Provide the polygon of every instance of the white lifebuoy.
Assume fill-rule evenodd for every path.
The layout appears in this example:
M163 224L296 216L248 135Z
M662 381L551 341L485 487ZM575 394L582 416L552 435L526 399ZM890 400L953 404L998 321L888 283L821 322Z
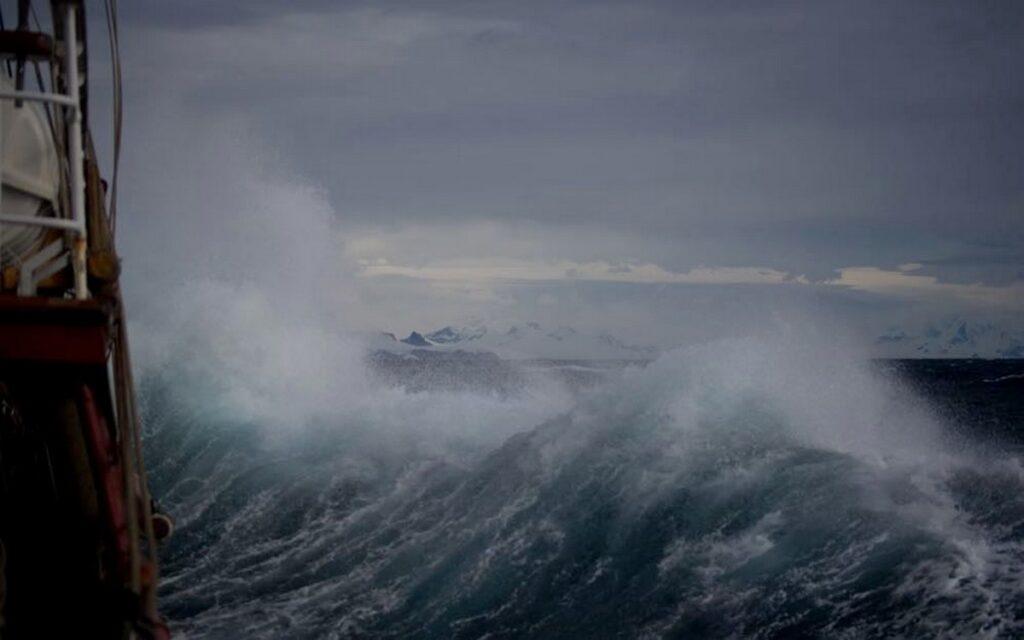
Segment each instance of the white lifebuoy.
M19 107L11 99L2 99L0 103L0 149L2 153L2 190L0 194L0 209L4 214L24 216L54 215L59 206L60 170L56 145L43 107L37 102L23 101ZM10 224L1 224L0 228L2 253L0 257L4 264L21 259L34 248L44 230L35 226ZM0 88L7 91L14 89L14 84L4 71L0 71Z

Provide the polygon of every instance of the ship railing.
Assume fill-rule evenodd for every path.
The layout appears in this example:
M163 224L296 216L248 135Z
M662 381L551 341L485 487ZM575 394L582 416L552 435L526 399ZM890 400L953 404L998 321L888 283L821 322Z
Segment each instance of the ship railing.
M64 108L67 115L67 151L70 168L68 179L70 216L63 218L53 218L6 214L2 214L2 190L0 190L0 230L3 224L17 224L69 231L72 240L70 253L64 250L64 240L60 239L48 245L22 263L18 287L18 296L33 296L38 283L62 269L70 259L74 275L74 291L76 299L83 300L89 297L86 262L87 238L82 111L78 60L77 15L74 3L68 3L65 18L62 58L67 94L42 91L0 90L0 99L54 104ZM2 137L0 135L0 159L3 159ZM2 181L3 164L0 160L0 185ZM0 273L2 273L2 252L0 252Z

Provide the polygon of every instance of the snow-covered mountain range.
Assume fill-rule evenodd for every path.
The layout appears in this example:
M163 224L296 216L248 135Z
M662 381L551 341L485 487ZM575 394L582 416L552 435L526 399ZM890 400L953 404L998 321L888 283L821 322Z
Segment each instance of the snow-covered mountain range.
M929 323L914 331L898 327L892 328L877 338L875 344L881 357L905 358L1024 358L1024 331L1009 329L990 322L976 321L955 317L939 322Z
M400 353L424 350L442 353L448 351L488 352L510 360L533 359L567 359L646 360L655 358L661 349L620 339L607 333L591 334L566 326L546 327L534 322L523 322L503 326L475 323L462 326L449 325L430 332L414 331L404 338L390 333L378 334L370 338L370 349ZM988 321L952 317L939 321L892 327L874 339L874 355L882 358L1024 358L1024 329L1010 328L1006 325Z
M373 346L384 350L393 351L412 348L442 350L488 351L507 359L649 359L657 355L657 349L649 346L633 345L608 334L588 334L566 326L547 328L535 322L526 322L499 328L481 324L457 327L448 326L426 333L414 331L401 340L393 334L387 334Z

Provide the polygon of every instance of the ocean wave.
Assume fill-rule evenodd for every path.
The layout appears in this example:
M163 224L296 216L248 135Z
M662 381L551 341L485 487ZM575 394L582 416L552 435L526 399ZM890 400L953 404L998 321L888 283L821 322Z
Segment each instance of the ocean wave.
M1024 480L1019 459L968 446L963 434L951 429L897 376L840 353L782 339L732 341L669 353L650 365L629 367L574 395L489 394L364 387L360 395L338 390L342 402L302 413L302 425L274 423L295 412L235 413L213 386L184 389L171 368L144 376L149 452L157 494L180 520L180 531L164 553L164 607L186 637L872 637L895 636L1012 637L1024 632L1021 563L1024 546Z

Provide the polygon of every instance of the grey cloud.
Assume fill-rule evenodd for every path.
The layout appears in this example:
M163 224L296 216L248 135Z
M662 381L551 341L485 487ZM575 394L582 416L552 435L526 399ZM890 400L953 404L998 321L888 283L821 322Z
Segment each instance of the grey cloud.
M717 225L757 228L768 222L796 232L805 221L851 220L890 233L934 236L995 234L1019 244L1021 127L1017 113L1024 91L1013 64L1023 48L1012 26L1021 17L1005 4L882 3L716 4L690 3L569 3L544 7L531 3L446 3L368 5L246 3L230 22L224 9L197 10L191 26L148 19L148 28L172 33L159 57L170 67L181 63L184 96L199 109L233 109L247 116L328 192L337 209L349 216L380 221L487 218L586 221L615 228L628 224L679 235Z
M823 281L845 266L872 265L887 269L912 261L944 281L1004 283L1021 279L1024 244L1024 134L1021 115L1024 4L1008 2L432 2L137 2L124 5L124 44L129 94L129 143L171 139L190 144L189 129L202 132L218 121L258 138L288 170L320 189L349 237L425 229L423 241L391 245L412 263L472 254L579 260L643 260L680 272L696 265L769 267ZM181 174L172 163L188 153L146 158L147 170ZM477 229L471 243L457 235L459 229ZM161 126L156 107L175 115Z

